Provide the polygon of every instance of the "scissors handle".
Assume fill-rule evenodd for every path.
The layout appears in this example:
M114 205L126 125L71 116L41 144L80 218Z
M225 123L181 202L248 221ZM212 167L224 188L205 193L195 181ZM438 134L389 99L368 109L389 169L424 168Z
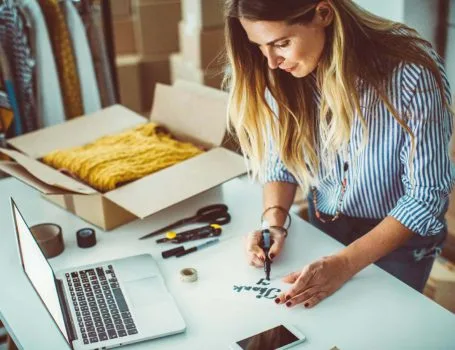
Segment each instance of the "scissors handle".
M228 207L223 204L214 204L201 208L197 211L195 216L185 218L173 223L153 232L139 238L140 239L144 239L155 236L159 234L163 233L169 230L185 224L197 222L205 222L211 224L216 224L223 225L229 223L232 217L228 213Z
M222 225L228 224L231 220L231 218L230 214L226 212L226 213L223 214L223 216L219 216L215 218L216 219L210 221L211 224L215 224Z
M199 209L196 213L196 216L200 216L209 214L213 212L226 212L228 211L228 207L226 205L222 204L212 204L214 205L209 205Z
M193 222L206 222L210 224L214 224L213 223L221 225L229 223L231 219L231 217L228 212L228 207L223 204L215 204L202 208L198 210L196 215L192 219Z

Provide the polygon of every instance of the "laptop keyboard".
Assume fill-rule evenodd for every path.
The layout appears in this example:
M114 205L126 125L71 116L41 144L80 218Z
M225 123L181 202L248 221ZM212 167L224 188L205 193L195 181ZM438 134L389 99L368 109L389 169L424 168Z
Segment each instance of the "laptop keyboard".
M76 312L77 322L82 335L84 344L94 343L126 336L139 333L130 313L121 289L119 285L112 265L107 266L99 267L70 273L66 273L66 280L69 287L72 302Z

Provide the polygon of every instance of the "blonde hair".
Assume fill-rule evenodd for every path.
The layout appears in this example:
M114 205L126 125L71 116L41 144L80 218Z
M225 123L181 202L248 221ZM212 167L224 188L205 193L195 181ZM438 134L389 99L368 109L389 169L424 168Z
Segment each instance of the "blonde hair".
M235 132L248 164L251 175L255 178L264 176L267 159L267 149L272 147L271 142L276 145L278 155L288 170L293 174L305 193L311 184L316 183L320 160L324 168L332 170L337 151L347 146L356 111L363 129L362 148L368 140L366 121L361 110L359 93L357 87L358 79L372 86L380 99L404 130L411 135L412 150L410 156L411 161L415 151L415 137L406 123L407 116L400 115L387 94L386 85L394 69L403 61L426 67L432 72L445 103L443 81L437 64L427 51L432 45L418 36L416 31L400 23L393 22L369 13L349 0L326 0L333 12L333 21L326 29L326 44L319 62L316 74L297 79L279 69L273 70L268 68L266 59L257 47L251 45L239 19L275 21L285 21L288 25L309 23L315 15L315 9L320 0L283 1L263 0L227 0L225 7L225 33L227 58L230 68L224 82L230 89L228 116L228 123L231 131ZM266 92L270 92L277 105L276 116L266 99ZM314 101L315 89L319 90L321 97L319 112Z

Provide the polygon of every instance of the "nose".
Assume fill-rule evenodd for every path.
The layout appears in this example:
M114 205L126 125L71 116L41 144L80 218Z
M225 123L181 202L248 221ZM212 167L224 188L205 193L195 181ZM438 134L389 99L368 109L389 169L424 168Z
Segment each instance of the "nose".
M284 61L284 58L278 55L276 55L274 51L271 47L267 47L263 52L264 56L267 58L268 64L270 69L274 69L278 68L280 64Z

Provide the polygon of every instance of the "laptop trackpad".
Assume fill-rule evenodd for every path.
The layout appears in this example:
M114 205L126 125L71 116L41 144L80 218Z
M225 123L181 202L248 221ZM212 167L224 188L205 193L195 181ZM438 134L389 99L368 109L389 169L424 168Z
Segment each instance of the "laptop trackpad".
M152 305L158 301L168 297L169 295L167 290L161 277L159 275L154 277L149 277L142 279L131 281L125 282L125 287L127 296L131 304L131 307L138 308L143 307L148 305Z

